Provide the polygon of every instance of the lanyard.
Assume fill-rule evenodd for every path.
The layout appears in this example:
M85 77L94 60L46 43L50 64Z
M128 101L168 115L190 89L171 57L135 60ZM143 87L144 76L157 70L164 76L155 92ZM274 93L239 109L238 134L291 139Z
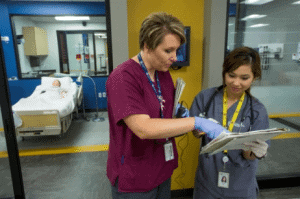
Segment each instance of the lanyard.
M244 92L239 100L239 102L232 118L230 124L228 128L229 131L232 131L233 129L234 124L237 118L242 106L245 96L245 92ZM228 101L227 88L224 88L223 101L223 127L227 128L227 110L228 106L227 101ZM224 153L227 153L227 150L225 150Z
M148 79L148 81L152 87L152 89L153 89L160 104L160 114L162 119L164 117L163 113L163 109L164 105L163 104L165 101L162 96L160 84L157 72L155 70L155 74L158 90L156 89L155 85L151 79L148 71L143 61L140 52L138 55L139 62L142 67L142 68Z

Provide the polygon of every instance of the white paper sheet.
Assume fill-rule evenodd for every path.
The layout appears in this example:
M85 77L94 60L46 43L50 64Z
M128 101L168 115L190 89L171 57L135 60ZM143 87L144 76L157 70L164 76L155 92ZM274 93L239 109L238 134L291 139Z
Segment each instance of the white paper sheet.
M209 153L207 154L211 155L227 150L244 149L244 147L243 143L255 141L258 139L265 141L270 140L271 138L283 133L287 133L291 129L283 128L274 128L272 129L263 130L257 131L253 131L242 133L228 133L230 134L224 133L220 134L220 135L205 146L201 150L200 154Z

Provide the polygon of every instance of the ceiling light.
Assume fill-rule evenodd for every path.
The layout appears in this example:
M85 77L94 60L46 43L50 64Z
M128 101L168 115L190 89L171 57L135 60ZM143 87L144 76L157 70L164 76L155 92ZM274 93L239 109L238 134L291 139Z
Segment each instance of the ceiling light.
M55 19L58 20L68 21L75 20L90 20L89 16L56 16Z
M291 3L294 4L300 4L300 1L295 1L297 2Z
M243 2L241 3L247 4L256 5L260 5L268 3L274 1L272 0L246 0Z
M106 34L104 33L96 33L93 35L98 36L105 36L106 38Z
M247 21L245 20L257 19L262 18L268 16L266 15L253 14L248 16L247 16L241 19L242 20Z
M267 26L270 24L256 24L249 27L254 28Z

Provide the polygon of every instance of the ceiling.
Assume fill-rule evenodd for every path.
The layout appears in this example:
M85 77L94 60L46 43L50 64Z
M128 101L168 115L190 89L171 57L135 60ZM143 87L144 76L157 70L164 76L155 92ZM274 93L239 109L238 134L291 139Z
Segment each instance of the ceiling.
M299 5L291 4L296 1L298 0L275 0L273 1L265 4L259 5L246 5L246 13L242 13L246 16L253 14L267 15L266 17L258 19L254 19L250 21L247 21L247 26L249 26L255 24L262 23L269 24L269 28L283 29L288 28L289 30L292 29L300 29L300 5L298 4ZM230 0L231 4L232 0Z
M31 2L37 1L42 2L105 2L105 0L9 0L12 1L16 1Z

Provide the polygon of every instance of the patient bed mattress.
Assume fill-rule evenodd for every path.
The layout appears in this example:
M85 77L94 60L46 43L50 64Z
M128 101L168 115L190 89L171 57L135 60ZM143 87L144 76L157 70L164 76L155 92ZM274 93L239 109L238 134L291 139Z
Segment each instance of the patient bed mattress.
M37 86L32 95L26 98L20 99L12 108L14 112L23 111L35 111L39 110L48 111L57 110L61 118L66 116L71 113L72 113L76 105L77 100L78 88L77 84L73 81L68 88L57 88L40 85L41 86ZM61 91L65 91L64 97L62 97Z

